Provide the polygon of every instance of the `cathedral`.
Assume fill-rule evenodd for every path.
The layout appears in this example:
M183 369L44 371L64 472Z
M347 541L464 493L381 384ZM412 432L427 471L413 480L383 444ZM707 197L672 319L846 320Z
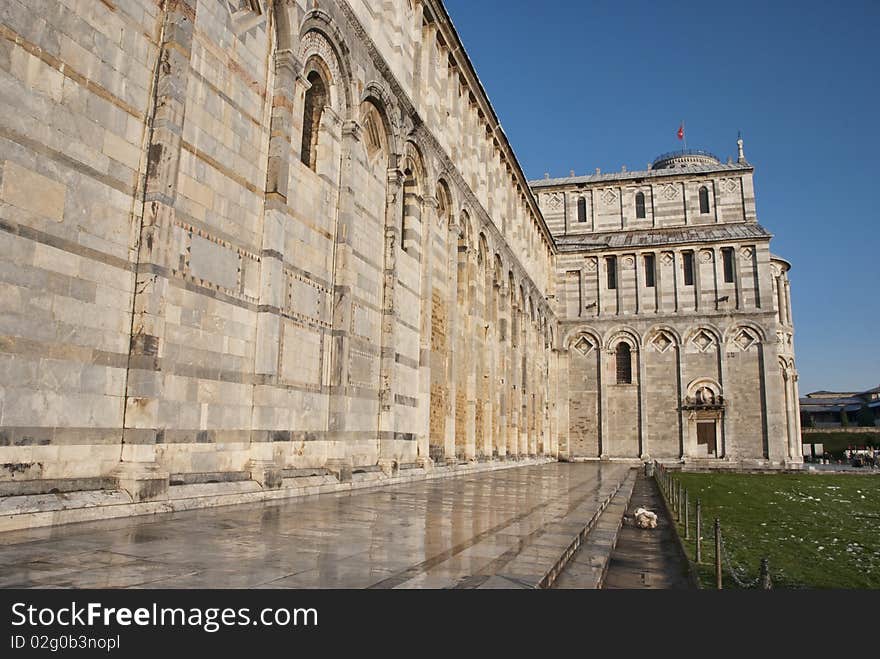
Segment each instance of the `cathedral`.
M647 170L534 181L531 185L556 245L556 307L561 345L559 423L564 430L560 454L570 459L603 458L681 459L690 463L710 465L721 462L784 464L800 460L800 434L787 261L770 253L771 234L757 222L752 166L747 161L739 138L737 160L724 163L706 151L683 150L658 157Z
M24 0L6 0L0 20L0 530L340 491L559 460L654 461L718 468L785 468L802 462L787 261L771 253L771 234L758 222L752 168L739 141L738 158L725 163L706 152L684 151L660 157L646 170L528 181L441 0L98 0L89 3L47 0L38 18Z

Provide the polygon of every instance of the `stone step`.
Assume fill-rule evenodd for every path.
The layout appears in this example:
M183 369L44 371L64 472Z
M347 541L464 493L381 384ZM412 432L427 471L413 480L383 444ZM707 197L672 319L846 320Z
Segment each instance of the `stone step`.
M507 557L507 564L499 565L492 576L472 586L483 589L538 589L551 588L559 576L584 543L597 542L596 537L606 534L602 521L616 515L621 520L635 480L635 470L629 470L624 477L615 482L602 482L592 496L586 496L564 513L546 522L543 527L525 539L512 555L499 557L499 561ZM469 587L467 583L458 587Z
M616 546L623 520L635 485L637 472L633 470L605 508L600 514L581 545L560 572L552 587L559 589L601 589L612 555Z
M549 457L514 461L472 462L458 466L439 466L428 472L422 468L405 469L394 476L387 476L378 468L357 467L349 482L341 482L326 469L281 469L281 488L269 489L252 480L239 480L235 471L229 479L213 473L202 479L174 473L176 485L171 485L160 498L136 502L128 492L115 486L115 480L99 481L98 486L105 485L107 489L82 491L42 493L38 490L23 495L0 496L0 533L42 527L144 515L149 515L304 497L325 494L339 494L431 480L465 477L475 474L554 462ZM224 482L199 482L203 480Z

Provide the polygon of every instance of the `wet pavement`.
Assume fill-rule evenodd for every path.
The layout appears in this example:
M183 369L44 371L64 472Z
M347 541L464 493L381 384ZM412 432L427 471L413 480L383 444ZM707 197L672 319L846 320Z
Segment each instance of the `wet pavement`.
M600 507L626 476L629 468L623 465L550 463L344 494L70 525L0 534L0 587L130 588L471 588L508 583L530 584L551 557L554 539Z
M688 589L694 587L688 577L686 560L682 553L673 529L673 523L668 514L655 481L640 474L636 482L626 515L619 533L616 547L612 555L603 587L607 589ZM645 508L658 514L658 528L651 530L640 529L635 524L634 513L639 508Z

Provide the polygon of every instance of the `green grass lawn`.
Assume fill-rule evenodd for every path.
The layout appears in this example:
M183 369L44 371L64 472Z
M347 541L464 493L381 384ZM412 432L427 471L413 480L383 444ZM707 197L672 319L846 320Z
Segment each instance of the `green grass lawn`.
M775 474L753 475L719 473L709 474L685 473L675 475L689 492L691 512L691 541L684 540L690 560L694 558L694 508L697 497L701 498L703 513L703 565L699 566L700 579L705 587L714 588L714 543L712 525L715 517L720 518L725 546L735 569L739 570L742 580L751 581L757 577L761 558L768 558L775 588L880 588L880 476ZM725 567L724 587L736 588ZM683 520L679 527L680 536L684 539Z

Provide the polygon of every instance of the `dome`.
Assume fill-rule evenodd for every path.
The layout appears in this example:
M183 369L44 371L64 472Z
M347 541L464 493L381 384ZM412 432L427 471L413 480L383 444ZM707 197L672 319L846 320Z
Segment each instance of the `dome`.
M655 159L652 165L652 169L673 169L684 168L694 166L713 166L721 164L720 160L713 154L707 151L696 149L682 150L664 154Z

